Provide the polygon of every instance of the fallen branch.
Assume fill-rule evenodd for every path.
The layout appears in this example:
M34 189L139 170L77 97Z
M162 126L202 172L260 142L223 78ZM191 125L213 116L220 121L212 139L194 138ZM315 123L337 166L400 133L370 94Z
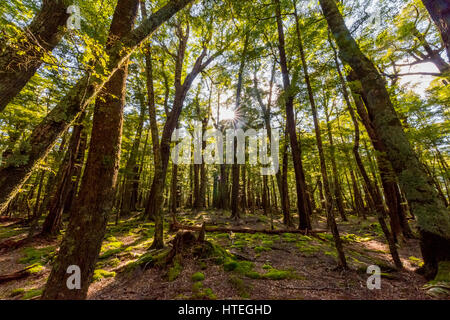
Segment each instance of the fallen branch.
M3 283L24 278L30 275L29 269L33 268L34 266L35 265L31 265L26 268L16 272L9 274L4 275L0 275L0 283Z
M287 229L279 229L279 230L261 229L241 228L235 227L218 227L206 226L205 229L206 232L218 232L227 233L231 232L236 233L246 233L253 234L257 233L272 234L277 234L290 233L308 235L308 234L325 233L328 231L324 229L320 230L309 230ZM170 230L175 231L181 230L198 231L202 230L202 226L193 226L183 225L177 222L170 224Z
M321 291L325 290L334 291L339 291L346 290L346 288L325 287L301 287L287 286L283 286L273 285L276 287L285 289L296 290L300 290L317 291Z

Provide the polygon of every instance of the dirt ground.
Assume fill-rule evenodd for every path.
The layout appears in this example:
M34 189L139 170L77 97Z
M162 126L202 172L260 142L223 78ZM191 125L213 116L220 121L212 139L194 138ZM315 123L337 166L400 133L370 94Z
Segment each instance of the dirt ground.
M348 222L337 221L350 270L344 271L337 268L336 255L331 235L327 233L306 236L298 234L283 234L277 235L229 233L206 233L207 240L222 247L237 259L227 264L237 268L230 271L226 264L211 260L183 259L178 266L126 268L146 253L151 243L153 234L153 223L141 223L136 216L120 221L118 225L110 222L90 290L87 299L150 299L154 300L165 299L334 299L396 300L437 299L428 295L422 287L428 282L413 271L422 264L418 240L399 241L398 250L405 269L399 272L392 268L392 260L376 219L372 217L365 221L351 215ZM22 279L0 283L0 299L38 299L51 269L51 264L57 252L58 243L62 236L55 239L37 239L17 249L0 251L0 275L9 274L23 269L28 266L34 266L31 274ZM269 216L247 214L238 223L230 221L228 212L202 211L179 213L177 217L180 223L200 226L204 221L208 225L229 226L238 224L247 228L268 229L271 224ZM0 243L25 238L27 229L4 220L0 225ZM367 269L368 265L379 265L382 271L381 289L369 290L367 286ZM326 223L323 217L314 217L314 229L325 228ZM174 237L175 233L165 232L166 244ZM276 229L283 229L282 222L276 219L273 223ZM197 280L192 277L199 272L204 279ZM240 267L245 266L246 272Z

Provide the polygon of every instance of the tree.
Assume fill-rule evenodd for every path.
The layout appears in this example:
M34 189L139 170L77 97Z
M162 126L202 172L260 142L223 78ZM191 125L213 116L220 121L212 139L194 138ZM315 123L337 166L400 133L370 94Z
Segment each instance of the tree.
M131 31L107 51L106 55L110 57L107 67L103 67L102 62L97 62L87 74L74 85L62 99L33 131L31 135L23 145L23 148L13 155L9 163L0 167L0 214L6 209L9 202L16 196L24 182L29 178L37 164L48 154L59 138L70 126L74 120L94 99L109 79L129 57L133 51L161 25L177 12L193 0L173 0L143 22L140 26ZM26 159L23 163L17 159Z
M320 0L322 10L340 50L340 56L345 63L349 64L357 76L367 99L367 107L369 115L373 120L374 127L378 136L386 147L387 156L399 180L400 185L408 200L411 210L418 219L421 236L421 248L425 263L424 270L428 277L432 277L437 273L438 262L448 260L450 252L450 217L443 203L439 198L435 189L430 182L429 178L423 169L403 130L402 126L392 105L384 80L373 64L361 51L347 28L340 12L334 0Z
M0 51L0 112L2 112L8 104L22 89L39 68L42 64L42 58L51 52L61 40L66 31L66 25L69 15L66 11L71 1L67 0L43 0L41 8L32 21L25 29L22 33L0 39L2 49Z

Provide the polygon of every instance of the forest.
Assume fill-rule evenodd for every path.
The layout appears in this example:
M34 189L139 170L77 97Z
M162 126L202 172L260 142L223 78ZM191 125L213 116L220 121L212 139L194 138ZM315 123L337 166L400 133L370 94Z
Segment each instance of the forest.
M17 300L445 300L450 299L450 1L441 0L2 0L0 4L0 300Z

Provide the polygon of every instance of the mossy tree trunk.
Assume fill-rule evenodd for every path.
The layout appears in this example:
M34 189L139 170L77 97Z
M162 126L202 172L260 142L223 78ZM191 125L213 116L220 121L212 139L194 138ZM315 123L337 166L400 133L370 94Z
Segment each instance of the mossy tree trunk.
M29 177L39 162L45 158L57 141L70 126L76 117L91 103L111 77L129 57L134 50L140 45L162 24L193 0L172 0L159 10L143 21L140 26L132 30L112 47L105 50L110 59L106 67L99 62L92 67L96 70L96 76L89 72L77 82L33 131L21 150L11 156L11 161L0 168L0 213L7 209L8 204L17 194L22 186ZM17 159L27 159L17 164Z
M377 135L386 147L387 156L398 178L400 185L406 196L412 212L416 216L421 235L421 247L425 265L423 270L429 278L436 274L439 261L450 260L450 215L437 193L429 178L425 172L408 140L391 102L389 94L386 88L386 83L371 61L363 54L347 28L334 0L319 0L326 19L340 50L341 59L351 66L360 81L364 94L367 98L367 109Z
M106 229L107 220L112 209L119 166L126 87L126 82L128 71L128 64L126 60L124 65L111 77L95 104L92 131L88 156L78 198L76 200L70 216L70 220L57 257L42 296L45 299L84 299L87 293ZM123 36L133 28L140 0L119 0L115 10L108 37L107 46L113 46L115 41ZM81 290L71 290L66 286L67 268L71 265L77 265L81 272Z
M26 28L24 32L15 39L14 45L8 45L0 43L1 48L0 51L0 112L4 110L8 103L19 93L42 64L42 58L47 54L53 50L60 41L67 30L66 25L69 16L66 12L68 7L73 1L67 0L43 0L41 8L32 21Z

